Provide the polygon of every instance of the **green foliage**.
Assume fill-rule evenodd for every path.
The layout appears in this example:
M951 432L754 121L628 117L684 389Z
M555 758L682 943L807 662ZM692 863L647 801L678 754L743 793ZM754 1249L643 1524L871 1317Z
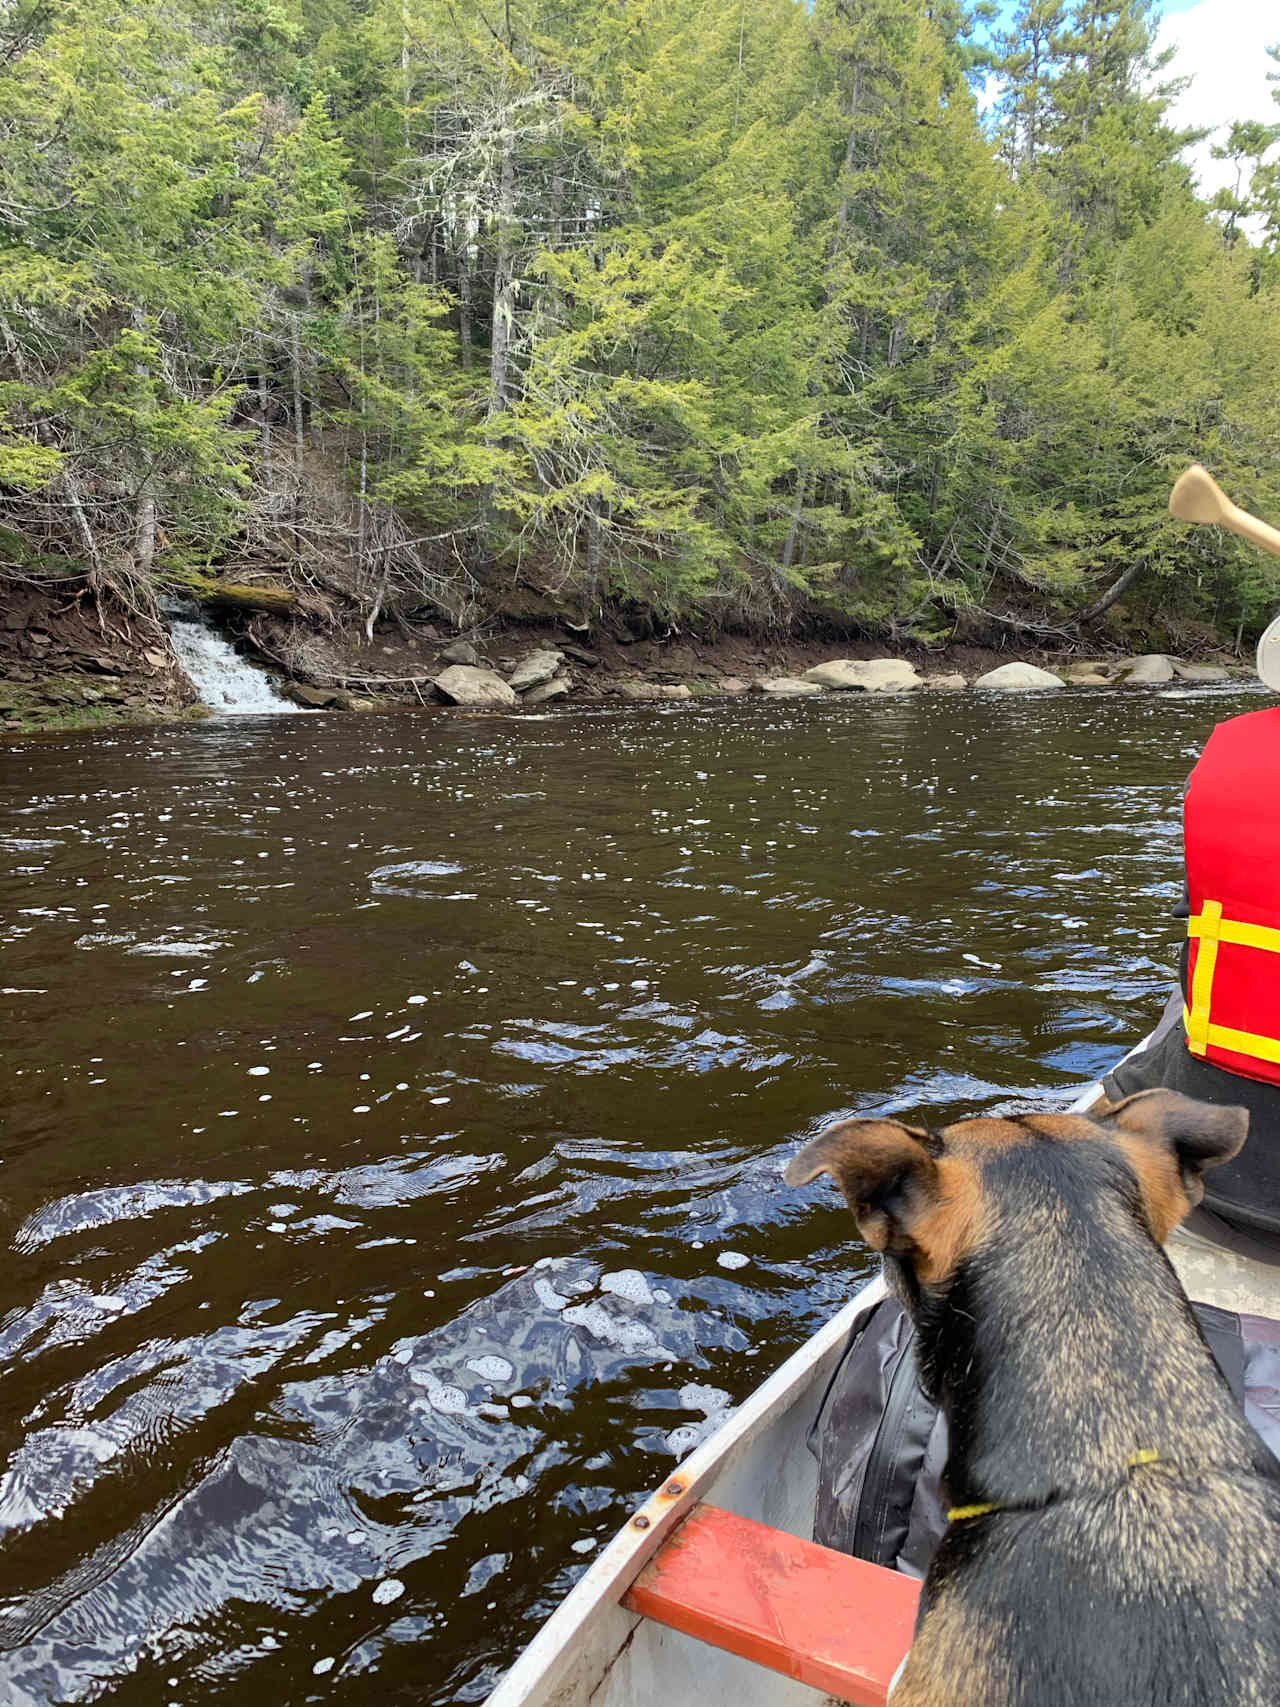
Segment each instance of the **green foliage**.
M1090 611L1135 566L1145 608L1234 630L1270 616L1277 578L1240 542L1175 526L1164 511L1170 479L1195 455L1259 512L1280 516L1280 174L1277 127L1237 124L1217 143L1237 182L1208 206L1195 199L1152 58L1152 0L1024 0L993 36L992 8L943 0L529 0L175 0L132 10L101 0L51 0L0 21L0 484L11 524L32 551L59 551L136 600L165 566L303 554L309 509L327 488L326 550L341 555L373 621L390 583L433 598L453 571L529 575L589 608L625 600L666 616L783 624L820 615L883 630L939 635L957 608L1060 624ZM997 101L981 112L972 89L992 74Z

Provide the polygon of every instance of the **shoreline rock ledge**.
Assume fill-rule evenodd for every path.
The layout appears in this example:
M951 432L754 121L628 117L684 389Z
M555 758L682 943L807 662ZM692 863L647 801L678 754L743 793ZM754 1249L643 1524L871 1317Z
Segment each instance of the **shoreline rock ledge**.
M881 658L869 660L854 660L840 659L824 662L805 671L802 680L822 688L850 691L881 692L900 692L923 686L922 679L908 660Z
M556 648L541 648L532 652L521 661L507 678L508 684L515 693L523 696L557 678L564 662L564 654Z
M503 678L494 671L481 667L457 664L449 667L434 678L433 686L441 696L454 705L473 707L493 707L512 706L519 703L519 697Z

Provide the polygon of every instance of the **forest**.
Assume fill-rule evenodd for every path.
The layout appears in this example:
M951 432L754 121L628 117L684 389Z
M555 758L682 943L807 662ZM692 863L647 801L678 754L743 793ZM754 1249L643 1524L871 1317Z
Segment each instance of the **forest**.
M1182 527L1165 512L1171 479L1194 457L1245 507L1280 522L1280 124L1235 123L1216 145L1236 168L1236 191L1198 200L1168 113L1171 86L1153 54L1154 0L1022 0L1003 23L956 0L157 0L12 0L0 16L0 576L146 614L164 586L258 576L352 601L370 635L380 615L431 611L461 625L502 588L551 600L583 628L609 609L659 624L783 633L820 626L934 646L958 635L1162 632L1184 646L1253 634L1280 604L1279 568L1220 531Z

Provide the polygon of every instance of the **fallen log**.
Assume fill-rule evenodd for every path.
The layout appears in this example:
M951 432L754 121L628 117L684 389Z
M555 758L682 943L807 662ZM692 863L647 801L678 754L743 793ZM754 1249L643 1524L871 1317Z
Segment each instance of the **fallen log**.
M214 609L234 609L264 612L274 614L291 611L297 607L297 595L290 589L271 585L253 586L234 583L213 583L192 589L197 600L202 604Z

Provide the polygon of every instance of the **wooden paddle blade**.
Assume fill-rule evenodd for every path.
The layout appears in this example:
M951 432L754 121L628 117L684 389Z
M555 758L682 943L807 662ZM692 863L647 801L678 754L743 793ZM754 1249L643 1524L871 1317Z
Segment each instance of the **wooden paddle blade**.
M1207 471L1200 464L1194 464L1179 477L1170 496L1169 510L1176 518L1195 523L1217 523L1269 553L1280 557L1280 531L1239 508L1228 499Z
M1203 465L1193 464L1177 480L1169 500L1169 511L1175 518L1194 523L1223 523L1234 508Z

